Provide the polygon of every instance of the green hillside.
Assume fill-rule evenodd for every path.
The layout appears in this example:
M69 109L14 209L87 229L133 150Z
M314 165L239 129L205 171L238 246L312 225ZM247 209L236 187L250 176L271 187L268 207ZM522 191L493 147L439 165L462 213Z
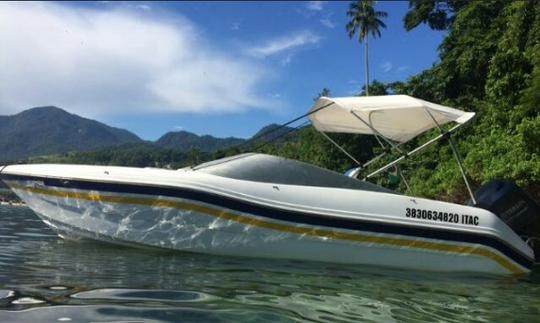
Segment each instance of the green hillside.
M49 106L33 108L12 116L0 116L0 160L12 160L23 159L31 156L52 154L73 151L88 151L103 147L134 142L143 141L129 131L108 126L102 123L75 115L56 107Z
M80 164L103 165L131 166L136 167L151 167L178 168L197 163L203 158L207 158L205 154L198 151L191 152L187 152L159 147L152 143L132 143L122 145L102 148L91 152L71 152L30 158L27 162L34 163L65 163Z
M227 148L241 143L245 141L244 139L231 137L227 138L218 138L208 135L201 136L185 131L179 131L177 132L169 132L158 139L155 143L158 146L163 148L172 149L183 151L188 151L195 149L206 152L213 152L217 150Z

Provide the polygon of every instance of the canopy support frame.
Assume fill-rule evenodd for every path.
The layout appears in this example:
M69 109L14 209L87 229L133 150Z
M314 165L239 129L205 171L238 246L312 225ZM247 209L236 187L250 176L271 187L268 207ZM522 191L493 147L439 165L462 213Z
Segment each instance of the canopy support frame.
M398 147L388 139L384 136L369 123L364 120L353 111L351 109L350 113L352 114L359 120L371 129L376 136L378 135L379 136L393 148L397 150L401 153L403 154L404 152Z
M340 145L328 136L324 131L318 130L322 135L348 157L358 165L353 174L355 174L350 177L356 178L361 170L364 169L370 165L383 157L388 153L385 151L364 163L364 164L361 163L353 156ZM380 140L377 135L375 135L376 139L383 149L387 150L387 148ZM397 149L401 152L403 150ZM399 144L395 146L399 146ZM406 184L408 188L408 184Z
M412 194L412 191L408 183L408 182L402 172L398 170L398 172L405 185L407 189L408 192Z
M410 141L411 137L403 136L399 131L389 132L389 137L382 135L372 124L371 113L379 111L380 107L372 102L367 105L369 114L367 116L369 123L355 112L357 101L345 101L341 102L337 99L331 100L341 108L345 109L364 125L370 129L371 133L365 131L368 129L351 126L341 128L336 126L332 123L331 119L324 121L318 126L314 124L316 129L320 131L327 140L337 147L359 166L359 167L347 172L356 178L361 170L371 164L387 155L393 149L402 154L394 160L365 176L362 180L366 180L395 165L407 158L418 153L439 140L443 139L447 139L473 204L476 205L477 203L466 175L462 160L455 143L451 135L459 128L464 125L468 124L475 114L470 112L468 113L416 99L418 102L407 102L406 108L418 108L423 107L424 112L428 114L436 127L440 130L440 134L410 151L398 147ZM364 133L369 133L375 136L377 141L384 151L370 160L361 165L358 160L328 136L325 131L318 128L324 128L328 125L328 132L341 132ZM430 109L443 115L443 124L451 120L459 124L445 131L431 112ZM394 99L385 101L382 98L380 103L385 102L387 107L392 108L400 108L401 106L396 103L397 95ZM323 101L317 102L310 114L318 111L330 105ZM408 130L424 132L434 127L433 124L426 128L416 129L412 128ZM411 190L402 173L400 174L406 185L408 190ZM409 100L414 98L407 96L403 96L402 100ZM411 132L407 134L415 137L418 133ZM397 141L405 140L403 142L395 143L392 138L397 138ZM391 148L389 149L383 142L384 140ZM325 104L321 107L316 106L320 104ZM414 105L414 103L420 104L420 106ZM386 106L382 104L382 110ZM359 99L359 103L363 99ZM342 115L341 118L346 117Z
M322 131L319 132L323 135L323 136L340 150L358 165L360 169L363 168L362 164L341 146L332 139L325 133Z
M453 139L449 133L448 135L448 141L456 161L461 174L466 186L472 202L475 206L477 203L466 175L465 172L460 155L454 142ZM431 112L427 109L424 110L429 114L429 115L432 119L440 131L444 136L445 132L441 126L434 117Z
M441 134L407 153L402 155L393 161L382 167L376 170L364 177L364 180L366 180L393 166L397 164L406 158L416 154L436 142L442 138L447 136L452 133L463 124L458 124L443 134Z
M387 148L382 142L379 138L379 136L390 145L393 149L397 150L400 154L405 155L408 153L404 151L399 148L399 144L393 144L390 140L386 138L371 125L371 117L373 112L372 111L369 115L369 123L368 123L359 116L353 111L351 111L352 114L370 128L374 133L374 135L380 146L385 150L387 150ZM400 176L407 188L407 190L411 191L410 187L407 181L402 173L398 170L398 172ZM386 151L379 156L382 157L386 154ZM360 168L356 173L357 176L360 170ZM365 164L367 164L372 161L374 161L374 159L373 159L367 163ZM397 169L397 164L396 167Z

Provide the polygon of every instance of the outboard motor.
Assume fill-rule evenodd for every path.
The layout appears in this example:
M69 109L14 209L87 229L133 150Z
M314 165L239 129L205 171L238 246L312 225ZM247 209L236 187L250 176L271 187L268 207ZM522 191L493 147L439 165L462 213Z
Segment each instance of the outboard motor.
M487 183L478 189L474 194L477 204L476 206L490 211L495 214L500 218L519 235L526 240L528 240L529 244L533 249L535 254L535 262L540 262L540 206L513 182L507 181L494 180Z

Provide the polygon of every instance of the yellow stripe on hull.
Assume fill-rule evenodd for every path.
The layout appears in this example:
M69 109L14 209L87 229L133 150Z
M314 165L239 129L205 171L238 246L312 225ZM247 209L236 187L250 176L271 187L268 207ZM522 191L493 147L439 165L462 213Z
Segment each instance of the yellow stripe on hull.
M136 197L116 196L92 193L64 191L33 187L28 187L13 183L8 183L12 188L33 193L64 198L77 199L89 201L150 206L154 207L171 208L199 212L215 217L247 225L289 233L304 235L322 238L350 241L420 249L441 252L447 252L462 255L474 255L488 258L503 267L514 275L522 275L528 273L506 258L490 250L479 247L465 246L406 239L374 236L352 233L333 231L315 228L309 228L265 221L226 211L186 202Z

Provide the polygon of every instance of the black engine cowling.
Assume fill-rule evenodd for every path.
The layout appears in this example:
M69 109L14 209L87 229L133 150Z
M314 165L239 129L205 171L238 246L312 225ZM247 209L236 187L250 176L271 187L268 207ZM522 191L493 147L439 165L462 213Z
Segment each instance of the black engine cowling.
M474 194L477 203L476 206L490 211L495 214L500 218L519 235L525 239L529 239L531 245L535 252L536 261L540 262L540 206L513 182L496 180L487 183L478 189Z

